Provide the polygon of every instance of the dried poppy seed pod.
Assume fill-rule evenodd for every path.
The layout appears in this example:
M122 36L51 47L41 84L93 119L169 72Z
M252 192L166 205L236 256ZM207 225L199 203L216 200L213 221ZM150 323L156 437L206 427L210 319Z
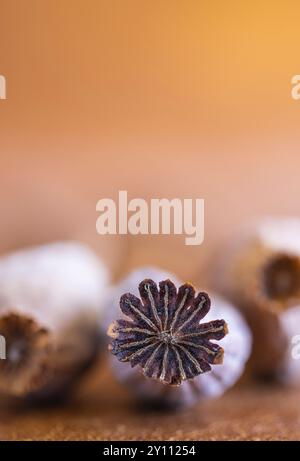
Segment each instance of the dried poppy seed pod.
M97 356L99 345L98 323L104 289L108 281L108 276L105 266L86 246L73 242L55 243L13 253L0 259L0 333L6 340L6 359L0 361L0 393L10 397L29 398L47 398L59 396L70 387Z
M282 378L283 369L289 366L287 362L292 359L288 352L294 333L294 328L300 332L300 322L296 307L288 314L289 309L300 303L300 220L292 218L286 219L266 219L244 232L240 239L223 256L215 281L215 286L238 306L245 314L253 331L254 341L252 363L254 370L257 374ZM285 322L286 317L293 318L295 322Z
M155 280L166 279L159 283L160 291L152 280L146 279L140 284L139 289L143 304L132 294L122 295L120 305L125 315L123 319L111 324L108 333L112 338L112 351L121 361L112 356L111 362L114 372L118 379L129 387L137 397L151 404L180 407L193 404L204 398L219 396L236 382L242 373L250 352L251 344L251 336L247 327L239 313L231 306L218 297L212 297L212 308L210 313L210 299L206 293L200 293L195 297L194 288L188 284L182 285L177 292L173 283L167 278L168 273L149 268L138 270L129 275L120 285L123 291L125 286L133 293L138 294L136 279L148 272ZM121 291L117 286L112 302L117 303ZM210 340L222 340L222 347ZM227 321L229 325L230 334L223 339L227 332ZM227 320L212 320L222 316ZM205 317L208 323L199 322ZM134 368L129 367L128 360ZM222 366L214 366L223 362ZM223 360L224 347L225 355Z

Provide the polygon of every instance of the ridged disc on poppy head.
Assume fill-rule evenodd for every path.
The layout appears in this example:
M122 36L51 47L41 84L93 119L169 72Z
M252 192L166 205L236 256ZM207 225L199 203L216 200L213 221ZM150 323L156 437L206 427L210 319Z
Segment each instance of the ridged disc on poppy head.
M180 385L182 381L193 378L198 375L211 370L211 365L222 363L224 351L219 345L210 340L221 340L228 332L225 320L217 320L206 323L199 323L210 310L210 298L205 292L199 292L196 297L194 287L187 283L179 287L178 291L173 283L169 280L161 281L158 288L155 282L150 279L145 279L139 284L140 299L129 293L124 294L120 300L120 309L128 319L117 320L110 325L108 335L113 339L109 349L121 362L130 362L131 366L140 366L145 376L172 385Z

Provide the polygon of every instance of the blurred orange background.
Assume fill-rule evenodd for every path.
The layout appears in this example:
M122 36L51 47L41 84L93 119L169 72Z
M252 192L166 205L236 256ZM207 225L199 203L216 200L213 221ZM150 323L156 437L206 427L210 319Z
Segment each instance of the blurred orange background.
M112 0L0 0L0 73L7 79L7 100L0 102L0 236L0 251L63 237L78 237L89 242L107 257L115 275L140 263L152 263L177 272L179 276L205 284L207 268L218 246L241 222L262 214L300 214L299 190L300 148L300 102L291 99L291 77L300 73L300 4L296 0L280 1ZM117 198L118 190L127 190L130 198L205 198L205 241L202 246L186 247L182 236L101 237L96 235L96 202L103 197Z

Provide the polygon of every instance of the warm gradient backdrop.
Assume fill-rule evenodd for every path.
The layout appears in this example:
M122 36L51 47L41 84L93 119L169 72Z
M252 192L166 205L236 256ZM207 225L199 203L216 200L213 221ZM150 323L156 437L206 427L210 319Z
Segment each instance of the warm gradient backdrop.
M131 197L198 197L206 199L206 241L201 247L185 247L182 237L142 237L130 239L110 239L110 248L123 257L115 259L116 274L123 267L133 266L140 262L153 262L175 270L183 277L196 280L220 241L241 222L254 216L266 213L300 214L299 187L300 155L300 102L291 99L291 77L300 73L300 3L295 0L284 1L182 0L0 0L0 71L7 79L7 101L0 101L0 236L0 250L48 239L81 234L101 249L102 241L95 233L95 204L100 197L116 197L118 189L127 189Z

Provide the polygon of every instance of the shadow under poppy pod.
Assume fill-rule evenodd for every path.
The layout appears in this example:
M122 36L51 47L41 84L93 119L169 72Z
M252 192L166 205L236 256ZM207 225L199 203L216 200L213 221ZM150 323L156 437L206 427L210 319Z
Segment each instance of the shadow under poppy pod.
M12 253L0 259L0 335L6 340L6 360L0 360L0 394L9 397L33 401L42 399L47 400L61 397L77 381L79 376L94 362L99 350L99 310L101 311L103 293L108 280L106 268L99 258L86 246L73 242L58 242Z
M266 218L243 230L233 245L228 245L227 249L223 254L218 267L214 274L214 286L237 305L245 315L253 332L254 339L253 352L251 361L254 374L265 377L272 377L287 382L300 381L299 367L292 355L293 339L300 331L300 219L294 218Z
M248 356L251 342L249 332L238 313L225 303L218 313L225 317L229 312L229 321L236 327L232 319L235 315L246 332L246 347L241 351L240 343L237 351L230 351L225 365L220 365L223 363L224 349L216 342L223 339L228 332L227 323L222 319L214 319L215 311L208 317L211 306L210 296L203 292L196 294L193 285L186 283L177 288L170 278L163 277L158 286L153 279L145 279L138 284L139 297L132 293L124 293L120 299L120 307L124 317L112 322L107 332L111 339L110 350L117 360L112 360L112 366L119 380L126 383L139 398L150 403L163 404L173 406L183 406L194 403L202 398L220 395L237 380L243 369ZM130 275L129 280L136 278L146 270L140 270ZM167 274L156 271L156 279ZM242 342L234 333L234 341ZM218 299L219 307L224 302ZM226 371L223 377L222 371L223 366ZM121 282L122 287L127 283Z

